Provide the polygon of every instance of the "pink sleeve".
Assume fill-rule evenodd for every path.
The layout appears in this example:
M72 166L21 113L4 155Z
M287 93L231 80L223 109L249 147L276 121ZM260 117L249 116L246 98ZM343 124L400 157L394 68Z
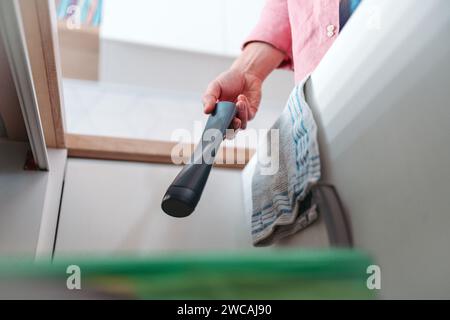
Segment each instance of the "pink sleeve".
M286 54L286 58L279 67L293 69L292 56L292 42L287 0L267 0L260 17L259 21L256 26L245 41L242 47L244 48L248 43L257 41L268 43Z

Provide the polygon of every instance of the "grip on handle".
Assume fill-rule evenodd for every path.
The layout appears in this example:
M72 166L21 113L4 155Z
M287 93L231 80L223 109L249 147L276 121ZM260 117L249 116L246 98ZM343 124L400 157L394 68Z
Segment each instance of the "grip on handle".
M201 140L191 157L190 161L184 167L174 180L164 195L161 206L163 211L169 215L175 217L188 217L194 210L199 201L210 172L216 154L225 135L226 130L230 125L236 113L236 105L231 102L222 101L217 103L215 110L210 116L203 132Z

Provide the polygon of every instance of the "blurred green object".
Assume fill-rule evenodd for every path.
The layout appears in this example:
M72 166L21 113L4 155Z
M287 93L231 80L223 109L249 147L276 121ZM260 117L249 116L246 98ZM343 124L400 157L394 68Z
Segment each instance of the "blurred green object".
M321 250L317 251L291 250L253 250L248 252L169 255L140 258L126 257L110 259L86 258L81 259L71 258L58 259L52 263L15 261L8 260L0 263L0 297L14 296L24 298L110 298L166 299L370 299L375 298L374 293L366 288L367 267L373 263L369 256L361 252L352 250ZM68 271L68 266L78 266L81 272L80 276L81 290L67 290L67 280L73 273ZM21 284L14 288L14 283ZM26 289L27 285L34 289Z

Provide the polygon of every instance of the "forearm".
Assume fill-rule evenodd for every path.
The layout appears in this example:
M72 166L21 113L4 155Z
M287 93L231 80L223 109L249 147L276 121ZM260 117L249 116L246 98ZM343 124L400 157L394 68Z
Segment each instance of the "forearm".
M283 52L279 50L267 43L261 42L253 42L246 45L240 56L235 61L232 65L231 68L254 75L262 81L275 69L282 63L286 56Z

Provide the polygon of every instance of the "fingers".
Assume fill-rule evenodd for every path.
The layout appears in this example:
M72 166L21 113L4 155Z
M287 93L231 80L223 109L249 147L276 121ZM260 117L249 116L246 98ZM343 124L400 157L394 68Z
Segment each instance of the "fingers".
M231 127L235 130L239 130L241 127L241 121L240 119L235 117L232 122Z
M240 96L239 94L236 104L237 112L236 116L240 121L240 129L246 129L247 125L248 117L248 112L249 104L247 99L246 96L241 94Z
M248 112L249 104L248 100L245 95L239 95L236 102L236 116L233 120L230 127L236 131L240 129L246 129L248 120Z
M257 110L258 109L250 105L248 109L248 121L252 120L255 117Z
M221 94L221 89L220 85L217 80L215 80L209 84L202 98L202 100L204 108L204 113L209 114L213 112L215 108L216 103L219 98Z
M248 108L247 107L247 111L248 121L252 120L255 116L258 109L258 103L250 103L248 99L246 99Z

